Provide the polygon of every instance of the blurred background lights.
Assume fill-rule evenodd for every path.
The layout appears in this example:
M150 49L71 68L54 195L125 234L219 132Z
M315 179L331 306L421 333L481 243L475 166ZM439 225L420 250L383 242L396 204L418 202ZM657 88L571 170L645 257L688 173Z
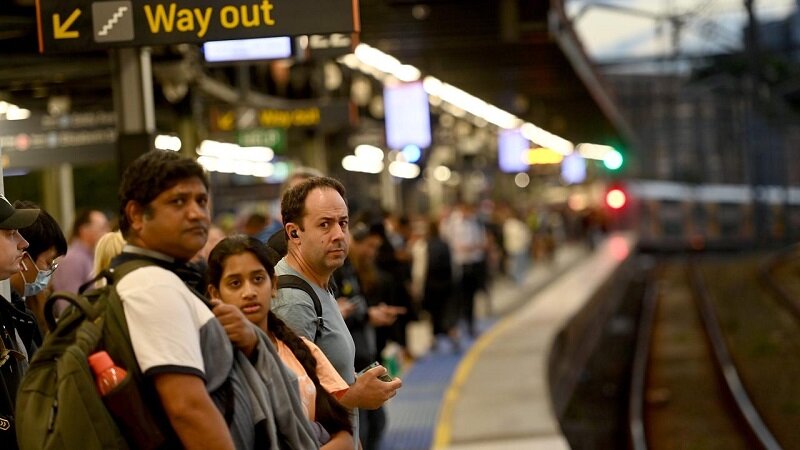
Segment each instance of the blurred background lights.
M342 160L342 166L345 170L353 172L358 172L376 174L382 172L384 168L384 164L382 160L366 158L360 158L355 155L347 155Z
M418 177L420 173L420 167L415 164L401 161L393 161L389 166L389 173L393 176L400 178L408 179L412 179Z
M614 148L610 146L587 143L580 143L574 148L583 158L588 159L599 160L603 160L606 155L614 150Z
M236 144L208 140L204 140L201 144L197 151L198 155L230 160L258 162L266 162L271 161L274 157L274 152L271 148L265 147L242 147Z
M530 183L530 176L526 173L522 172L515 175L514 180L515 184L520 188L526 188Z
M458 186L461 182L462 177L461 177L460 173L455 171L451 171L450 177L446 182L447 185L452 186Z
M509 129L517 127L521 122L519 118L462 90L431 76L428 76L423 79L423 86L425 90L431 98L436 98L449 104L455 107L451 113L457 116L462 116L464 112L468 112L474 116L482 119L502 128Z
M166 135L161 135L155 136L154 144L155 148L159 150L178 151L181 149L182 143L180 138L176 136Z
M31 114L30 110L23 108L11 103L4 101L0 101L0 120L23 120L29 118Z
M498 150L498 166L503 172L512 173L516 173L526 171L528 167L527 156L528 150L531 146L529 141L523 137L519 129L507 130L503 129L498 132L497 140Z
M578 152L574 152L564 157L561 166L561 176L564 181L569 184L579 184L586 180L586 161Z
M451 170L445 166L441 165L433 168L433 177L436 181L443 182L448 181L451 177Z
M270 161L274 158L274 151L267 147L242 147L236 144L208 140L204 140L197 149L198 161L205 169L211 172L230 173L264 178L274 176L275 168ZM174 146L176 141L162 139L162 142L168 142Z
M409 82L418 80L422 74L416 67L401 63L396 58L366 44L362 43L356 47L354 53L359 62L369 67L384 73L392 75L400 81Z
M524 122L519 117L432 76L424 76L417 67L403 63L394 57L366 44L362 43L355 47L354 53L345 55L337 59L340 63L374 77L385 84L398 80L404 82L412 82L422 79L424 91L428 94L428 102L457 117L465 118L469 112L471 121L481 128L490 123L503 129L520 129L526 138L540 146L552 148L563 155L571 153L574 148L573 143L561 137L546 131L528 122Z
M378 147L370 145L363 144L357 146L354 151L355 157L365 160L378 161L383 161L384 157L384 151Z
M623 162L623 158L620 152L614 149L611 150L611 151L605 154L603 158L603 162L604 166L610 170L617 170L622 166Z
M354 154L345 156L342 160L342 166L345 170L353 172L358 172L375 174L380 173L384 170L384 166L385 153L383 149L372 145L364 144L360 144L354 150Z
M290 165L284 161L278 161L273 164L274 170L273 176L276 180L281 181L285 180L288 176L290 171Z
M536 148L527 150L525 157L525 161L530 165L540 165L557 164L561 163L564 158L563 154L549 148Z
M621 209L625 204L627 199L625 193L620 189L616 188L609 191L606 196L606 204L613 209Z
M608 244L612 254L614 258L618 261L624 261L628 256L631 250L627 240L620 236L612 236L609 240Z
M571 153L574 149L572 142L544 130L530 123L524 123L520 128L521 134L527 139L542 147L550 148L563 155Z
M572 193L568 198L568 206L571 210L576 211L583 211L588 205L588 200L585 195L577 193Z
M401 152L403 156L405 161L411 163L416 163L421 157L421 150L419 146L411 144L404 146Z

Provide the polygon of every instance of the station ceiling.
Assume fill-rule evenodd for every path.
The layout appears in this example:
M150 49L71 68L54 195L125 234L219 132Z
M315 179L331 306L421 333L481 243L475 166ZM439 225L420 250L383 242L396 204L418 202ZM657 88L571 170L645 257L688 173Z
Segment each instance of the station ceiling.
M418 0L360 0L361 28L360 40L417 67L425 74L432 75L539 126L575 142L630 143L634 136L618 112L613 99L584 53L564 13L562 0ZM4 0L0 6L0 95L32 108L44 107L47 98L54 94L69 94L74 106L109 98L110 63L105 51L79 55L43 56L37 53L34 0Z

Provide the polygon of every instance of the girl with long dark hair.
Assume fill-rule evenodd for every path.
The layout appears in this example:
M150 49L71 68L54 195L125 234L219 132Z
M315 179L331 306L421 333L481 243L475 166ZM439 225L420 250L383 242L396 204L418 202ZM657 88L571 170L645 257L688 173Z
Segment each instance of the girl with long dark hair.
M226 238L219 242L209 255L208 264L209 285L208 290L210 297L239 308L246 318L266 333L273 342L283 363L297 375L300 395L310 422L317 424L322 448L328 450L341 449L352 450L354 445L349 411L335 399L334 395L344 393L349 387L317 346L307 339L299 337L270 310L276 279L268 248L258 240L244 235L239 235ZM232 342L237 343L234 328L225 326Z

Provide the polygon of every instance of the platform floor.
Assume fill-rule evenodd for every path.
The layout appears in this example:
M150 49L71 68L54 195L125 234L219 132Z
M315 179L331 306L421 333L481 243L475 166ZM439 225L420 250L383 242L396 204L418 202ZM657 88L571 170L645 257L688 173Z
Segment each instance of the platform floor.
M382 442L382 450L472 449L488 448L482 439L470 440L469 431L453 426L452 407L457 397L444 402L445 396L460 397L464 379L474 367L476 359L492 357L475 346L475 340L462 337L459 351L455 351L448 340L440 340L435 351L429 351L432 341L430 326L425 320L412 325L409 335L409 349L417 358L401 376L404 383L402 391L386 405L388 422ZM583 244L565 244L558 249L552 261L535 263L529 271L523 283L518 285L501 276L492 282L488 298L485 294L480 294L476 301L479 334L477 344L490 341L479 337L491 333L497 321L517 310L555 279L566 272L589 253ZM532 439L528 436L518 439L500 424L496 438L492 440L491 448L501 450L563 448L563 442L546 442L552 438L546 437L541 440ZM486 418L501 418L502 403L483 401L474 408L486 408ZM492 393L488 387L485 392Z

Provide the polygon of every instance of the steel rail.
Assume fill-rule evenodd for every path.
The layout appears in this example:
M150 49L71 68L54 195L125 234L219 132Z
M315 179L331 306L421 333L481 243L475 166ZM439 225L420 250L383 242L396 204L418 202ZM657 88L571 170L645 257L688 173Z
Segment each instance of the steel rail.
M764 422L750 398L740 377L729 351L720 325L712 304L710 294L696 263L694 261L687 265L688 276L694 292L697 305L714 356L716 367L725 382L726 388L737 406L737 411L748 427L751 435L764 450L778 450L782 448Z

